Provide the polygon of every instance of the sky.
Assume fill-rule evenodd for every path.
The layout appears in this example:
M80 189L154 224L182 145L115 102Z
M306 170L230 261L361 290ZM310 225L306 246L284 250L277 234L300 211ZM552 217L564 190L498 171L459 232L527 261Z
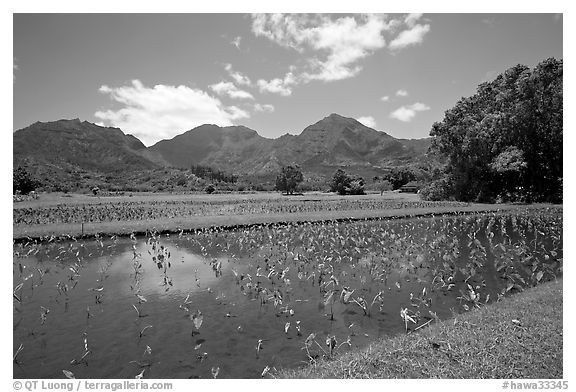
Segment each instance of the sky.
M244 125L269 138L276 138L286 133L298 134L306 127L333 113L357 119L364 124L398 138L427 138L433 123L442 120L445 112L462 97L473 95L479 83L491 80L511 66L522 64L532 67L548 57L563 58L563 15L550 14L13 14L13 130L21 129L35 122L77 118L102 125L120 127L126 134L133 134L149 146L163 139L168 139L202 124Z

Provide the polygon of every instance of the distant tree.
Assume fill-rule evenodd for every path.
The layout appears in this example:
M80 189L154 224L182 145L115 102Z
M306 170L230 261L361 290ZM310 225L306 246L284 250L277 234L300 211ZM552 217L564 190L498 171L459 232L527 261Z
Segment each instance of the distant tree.
M346 195L346 189L350 187L350 184L352 180L342 169L338 169L335 173L330 184L330 192L336 192L341 195Z
M298 165L294 166L288 166L282 167L281 171L278 175L276 179L276 190L286 192L286 194L293 194L297 190L298 186L303 180L303 175Z
M192 165L190 169L191 172L198 177L212 181L218 181L230 183L237 183L238 177L233 174L229 174L225 172L211 167L199 165Z
M416 180L416 176L413 171L407 168L394 168L391 173L383 178L388 181L392 184L392 188L395 190L400 188L404 185L412 181Z
M341 195L356 195L365 194L364 189L365 184L363 179L359 177L353 178L347 175L342 169L338 169L335 173L330 184L330 189L332 192L336 192Z
M96 196L99 192L100 191L99 187L96 186L91 189L91 190L94 196Z
M386 180L382 180L384 181L379 181L377 184L377 188L380 192L380 196L381 195L386 191L391 191L393 188L392 183Z
M350 185L346 188L346 194L353 195L363 195L365 194L364 187L365 184L363 179L359 177L351 180Z
M38 184L36 180L33 179L28 171L23 167L19 166L13 170L13 194L16 194L18 192L21 194L26 195L35 190Z

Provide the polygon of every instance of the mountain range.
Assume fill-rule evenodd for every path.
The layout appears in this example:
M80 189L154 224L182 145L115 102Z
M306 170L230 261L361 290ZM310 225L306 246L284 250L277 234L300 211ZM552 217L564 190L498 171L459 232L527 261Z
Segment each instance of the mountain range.
M179 168L188 168L192 165L208 166L241 176L274 177L283 165L298 164L307 176L329 177L338 168L344 168L347 172L368 176L376 175L392 167L407 166L422 158L430 145L430 139L397 139L386 133L372 129L351 118L332 114L305 128L299 135L286 134L276 139L265 138L253 130L243 126L221 127L209 124L202 125L168 140L163 140L147 148L136 136L125 134L117 128L99 126L79 119L38 122L13 133L13 164L34 167L37 175L63 176L76 173L98 173L103 176L113 176L121 172L133 172L172 167Z

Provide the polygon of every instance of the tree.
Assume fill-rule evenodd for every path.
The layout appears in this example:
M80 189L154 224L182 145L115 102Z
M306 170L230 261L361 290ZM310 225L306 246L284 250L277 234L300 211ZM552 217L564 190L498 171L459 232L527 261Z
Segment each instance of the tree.
M391 173L383 178L391 183L394 190L398 189L409 182L416 180L416 176L412 170L405 168L393 168Z
M332 192L336 192L341 195L356 195L365 194L364 189L364 181L361 177L353 178L347 175L342 169L338 169L335 173L332 180L330 184L330 189Z
M498 199L529 201L556 201L561 199L562 183L563 91L562 87L563 61L551 58L540 63L532 70L525 66L518 65L507 70L492 81L480 84L473 96L461 99L454 107L446 112L443 120L434 124L430 133L433 138L431 150L447 159L444 174L446 180L435 185L450 184L449 196L462 201L492 201Z
M33 179L28 171L23 167L19 166L13 170L13 194L16 194L18 192L21 194L26 195L35 190L38 184L36 180Z
M391 191L393 188L392 184L387 180L382 180L377 183L377 188L380 192L381 197L385 191Z
M365 194L364 189L364 181L361 177L357 177L351 181L349 186L346 189L346 194L355 195L363 195Z
M349 188L350 184L352 180L342 169L338 169L335 173L330 184L330 192L336 192L341 195L346 195L346 189Z
M276 177L276 190L286 192L286 194L293 194L297 190L298 186L303 180L303 175L298 165L292 166L288 166L282 167L280 174Z

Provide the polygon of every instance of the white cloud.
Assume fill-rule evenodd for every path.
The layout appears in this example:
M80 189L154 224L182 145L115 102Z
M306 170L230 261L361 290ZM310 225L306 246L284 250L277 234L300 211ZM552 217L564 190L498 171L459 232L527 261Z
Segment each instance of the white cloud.
M99 111L94 114L105 124L121 128L124 132L133 134L148 146L162 139L171 138L185 131L206 123L223 126L232 125L234 119L249 118L249 113L234 106L226 107L216 98L199 89L195 89L182 85L178 86L158 85L151 87L147 87L137 80L133 80L130 85L114 88L104 85L98 90L102 93L109 95L112 100L122 105L122 108L115 110Z
M296 80L293 74L290 72L285 75L283 79L277 78L267 81L263 79L260 79L256 82L261 92L265 92L277 94L284 96L288 96L292 94L292 85L296 84Z
M240 73L241 72L234 71L231 64L225 64L225 68L229 75L233 78L235 82L241 85L243 85L250 86L252 83L250 79L246 76Z
M421 42L430 27L415 23L421 18L422 14L412 14L390 18L386 15L378 14L333 17L325 15L291 14L254 14L252 18L252 32L257 36L265 37L282 46L293 49L305 55L309 55L304 67L296 74L299 82L304 83L314 80L333 81L354 77L363 69L359 61L386 46L386 35L391 36L404 26L405 30L400 32L392 42L391 49L398 49Z
M256 36L263 36L283 46L292 48L302 53L306 51L312 51L317 54L308 60L307 70L302 73L302 81L318 80L329 81L345 79L355 76L362 68L356 62L385 46L385 40L382 33L390 28L384 15L368 15L339 17L333 20L330 16L298 14L294 15L268 14L258 14L253 16L252 30Z
M209 88L213 90L216 94L221 95L226 95L231 98L236 99L254 99L253 95L246 91L238 89L234 84L230 82L225 82L223 81L216 84L210 85Z
M404 97L408 96L408 92L405 90L403 89L401 89L395 92L396 96L399 96Z
M254 110L258 112L274 112L275 108L273 105L269 104L255 104L254 106Z
M241 37L239 36L235 37L231 42L231 44L235 46L237 49L241 49L240 48Z
M375 119L371 116L364 116L362 117L357 118L357 121L368 127L373 128L377 127Z
M389 96L384 96L380 98L382 100L380 101L387 102L388 102L390 98Z
M411 105L403 106L397 109L390 114L390 118L393 118L403 122L409 122L416 116L417 112L430 110L430 107L422 103L417 102Z
M421 44L424 38L424 37L430 30L430 25L415 24L408 29L401 32L398 35L395 39L391 41L389 47L393 50L401 49L411 45Z
M415 26L417 21L421 18L423 14L421 13L412 13L408 15L407 15L404 21L405 21L406 25L411 28Z

